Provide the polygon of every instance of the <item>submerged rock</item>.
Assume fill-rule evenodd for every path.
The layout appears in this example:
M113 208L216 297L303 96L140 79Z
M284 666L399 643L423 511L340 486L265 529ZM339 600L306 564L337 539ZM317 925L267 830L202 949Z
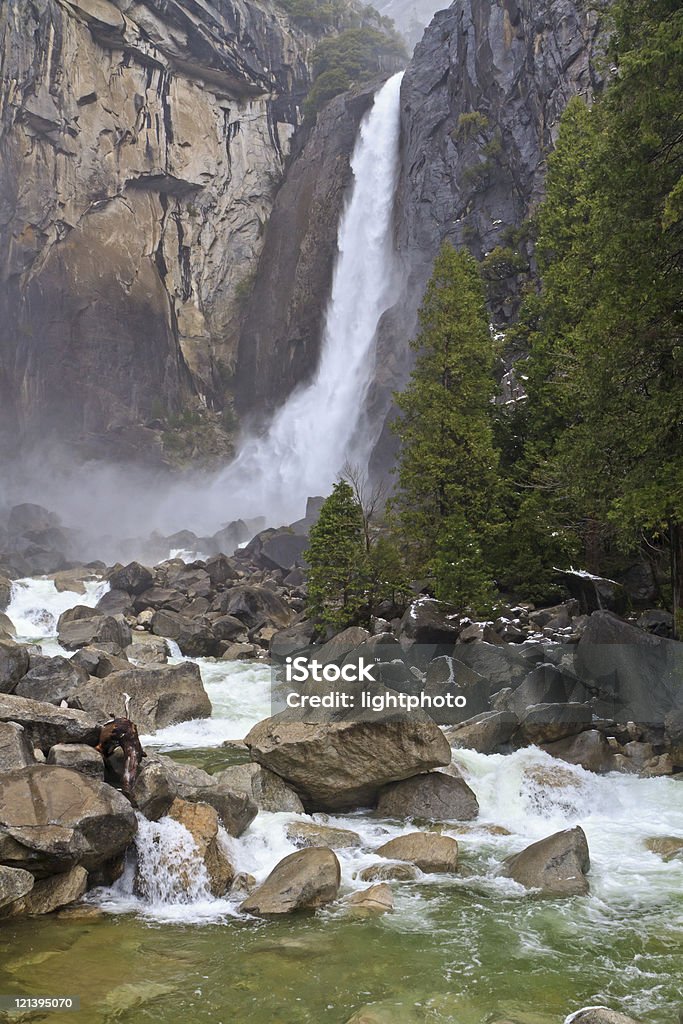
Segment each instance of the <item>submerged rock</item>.
M338 894L341 876L339 861L330 848L307 848L289 855L279 862L267 878L241 905L240 911L258 915L271 915L287 913L298 910L310 910L319 908L333 901Z
M505 860L501 869L501 873L529 889L538 889L544 897L584 895L590 890L586 875L590 868L589 849L584 831L578 826L572 829L559 832L535 843L519 853Z
M390 840L377 849L376 853L380 856L390 859L410 862L426 873L447 873L456 871L458 863L458 844L456 840L435 832L416 832Z
M345 904L352 916L364 917L387 913L394 909L392 889L385 881L371 886L364 890L352 894L345 900Z
M667 862L678 857L683 857L683 838L671 836L661 836L645 839L645 845L651 852L656 854Z
M590 1007L581 1010L572 1016L572 1024L611 1024L640 1024L637 1020L620 1012L612 1010L606 1007Z
M392 880L403 881L410 881L418 878L418 871L416 866L407 862L385 863L378 863L371 865L359 872L358 878L364 881L375 882Z
M300 848L312 847L347 848L357 847L361 845L360 837L355 831L322 825L314 822L298 821L288 825L286 829L286 836L293 845Z

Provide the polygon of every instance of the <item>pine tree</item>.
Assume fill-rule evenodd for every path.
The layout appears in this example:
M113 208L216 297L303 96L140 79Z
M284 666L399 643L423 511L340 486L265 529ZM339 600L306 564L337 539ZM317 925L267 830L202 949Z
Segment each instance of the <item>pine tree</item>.
M307 613L324 627L340 630L359 621L363 617L366 593L366 556L364 540L362 511L350 485L345 479L335 484L332 493L323 503L318 521L311 529L309 547L305 554L309 567L307 575L308 596Z
M491 546L497 527L497 454L493 444L491 404L496 388L493 376L494 348L478 266L472 255L445 243L437 257L420 312L420 329L411 347L417 352L416 365L406 390L395 397L401 414L394 427L401 443L398 470L398 490L391 504L404 540L411 569L416 574L434 576L439 597L462 604L481 604L492 588Z

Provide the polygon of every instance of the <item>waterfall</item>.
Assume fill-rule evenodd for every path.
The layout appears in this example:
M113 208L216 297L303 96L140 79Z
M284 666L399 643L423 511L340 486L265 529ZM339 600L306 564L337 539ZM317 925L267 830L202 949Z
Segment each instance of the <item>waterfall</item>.
M312 382L294 392L274 417L265 436L246 439L233 463L217 479L206 496L209 505L222 501L236 516L266 514L270 522L290 521L301 515L307 494L327 494L346 460L362 463L367 457L368 446L363 419L364 405L374 368L375 335L381 315L394 302L395 282L392 214L398 169L399 101L402 72L389 79L376 95L373 106L363 120L351 160L353 183L338 228L338 255L326 317L319 365Z

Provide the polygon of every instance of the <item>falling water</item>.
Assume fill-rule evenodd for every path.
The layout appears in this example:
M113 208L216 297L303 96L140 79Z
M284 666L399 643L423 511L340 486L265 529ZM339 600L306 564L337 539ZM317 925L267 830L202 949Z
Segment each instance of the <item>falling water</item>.
M292 520L301 514L306 495L327 493L345 461L361 458L357 445L357 429L361 421L368 388L373 375L375 335L380 317L393 301L395 286L392 215L398 165L399 99L402 74L396 74L380 90L362 124L351 162L354 182L338 227L338 255L327 313L319 366L311 383L295 392L277 413L264 437L247 439L235 461L217 479L206 499L224 497L241 517L265 512L270 519Z

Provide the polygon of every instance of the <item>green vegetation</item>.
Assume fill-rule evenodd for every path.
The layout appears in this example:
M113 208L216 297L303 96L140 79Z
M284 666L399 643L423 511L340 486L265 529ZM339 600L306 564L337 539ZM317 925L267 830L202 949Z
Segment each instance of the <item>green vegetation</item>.
M473 111L464 113L459 116L457 126L452 133L454 140L466 140L481 134L487 130L489 126L489 121L487 117L479 111Z
M316 48L313 57L313 84L304 103L304 116L309 120L314 120L322 106L335 96L358 84L368 81L381 71L384 61L405 58L405 48L401 37L392 29L385 28L381 30L366 26L347 29L336 35L323 39Z

